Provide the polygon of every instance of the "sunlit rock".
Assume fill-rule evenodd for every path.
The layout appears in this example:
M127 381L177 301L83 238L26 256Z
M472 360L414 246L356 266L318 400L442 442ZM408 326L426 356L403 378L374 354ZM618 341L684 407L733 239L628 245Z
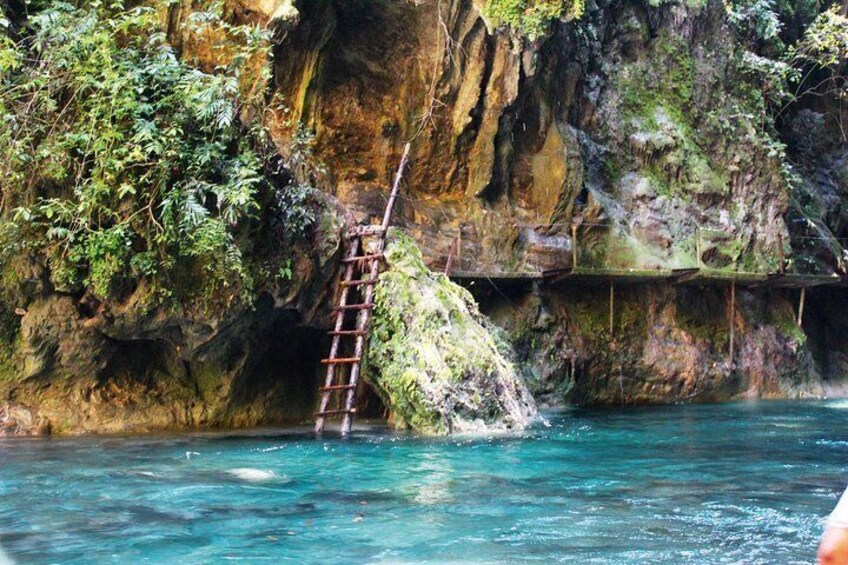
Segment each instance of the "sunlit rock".
M376 312L370 343L368 380L378 391L392 412L395 425L435 434L478 432L524 428L531 423L536 415L535 403L512 361L512 350L499 331L481 314L471 295L441 274L431 272L424 264L419 250L407 236L394 234L385 253L389 267L381 276L376 292Z

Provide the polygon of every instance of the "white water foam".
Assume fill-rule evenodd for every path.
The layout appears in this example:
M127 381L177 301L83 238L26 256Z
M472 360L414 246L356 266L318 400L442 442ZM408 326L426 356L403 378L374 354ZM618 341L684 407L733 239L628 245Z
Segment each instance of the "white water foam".
M0 565L14 565L15 562L5 553L1 545L0 548Z
M277 478L276 472L252 468L233 468L226 472L242 480L253 482L261 482L271 480Z
M848 399L843 399L845 400L830 401L822 404L825 408L836 409L848 409Z

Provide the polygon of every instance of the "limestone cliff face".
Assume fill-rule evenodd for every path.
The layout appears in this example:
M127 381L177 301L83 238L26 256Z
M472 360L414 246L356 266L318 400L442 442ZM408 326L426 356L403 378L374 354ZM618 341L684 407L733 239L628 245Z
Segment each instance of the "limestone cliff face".
M676 286L662 284L616 287L614 315L610 321L608 288L593 287L551 288L516 297L511 304L496 301L488 303L487 313L513 336L526 377L540 403L550 405L563 403L625 405L651 403L714 401L759 398L809 398L845 394L844 324L826 313L827 305L842 304L840 297L831 293L813 294L804 329L797 327L795 314L797 296L786 292L738 290L735 311L729 312L728 288ZM730 324L735 331L733 357L730 352Z
M473 0L228 0L228 17L274 30L268 125L281 156L292 157L311 138L312 165L292 173L331 195L334 221L323 225L304 246L291 283L261 291L256 307L174 312L140 310L142 287L119 304L99 304L34 288L19 332L10 333L7 348L19 354L0 356L0 428L24 431L49 427L59 431L131 431L177 427L245 425L303 420L312 412L315 367L326 344L321 337L343 224L379 214L404 143L413 139L413 159L395 221L416 240L431 268L442 267L454 239L460 244L454 269L489 273L557 269L571 266L574 247L581 267L654 270L701 266L732 271L831 273L844 268L839 239L848 227L844 206L848 181L844 125L825 117L825 105L793 110L773 124L763 108L763 83L743 63L746 51L757 50L731 28L722 2L589 2L579 21L553 21L548 34L532 42L509 30L493 29ZM619 291L612 333L607 327L607 288L557 286L534 289L497 289L482 285L473 289L486 312L510 332L537 395L548 402L611 403L717 400L743 396L781 397L840 393L848 356L848 330L839 315L840 291L811 292L804 328L795 327L796 291L741 290L736 311L727 311L726 287L633 286ZM227 50L212 37L205 42L181 30L190 3L163 5L162 16L173 44L193 63L211 70ZM738 332L734 359L728 358L728 322ZM274 245L266 233L256 245Z
M414 139L414 165L400 209L400 224L416 239L432 267L442 267L453 240L460 242L456 270L484 272L537 271L571 266L573 245L581 267L648 270L699 267L729 271L831 274L844 268L838 238L845 230L846 147L837 123L818 108L789 111L777 125L765 112L765 84L744 62L758 48L732 28L722 3L591 2L582 20L553 22L547 35L533 43L507 30L491 30L474 1L295 1L299 18L280 28L275 55L275 92L281 108L272 123L279 146L284 153L299 126L313 130L325 174L316 180L363 218L381 208L387 183L405 139ZM795 322L798 291L743 290L735 311L729 312L727 287L641 286L620 290L614 332L607 330L607 288L546 286L533 292L477 287L486 310L513 333L538 392L552 402L607 403L712 400L746 396L791 397L843 393L839 313L825 313L839 293L812 292L807 307L819 311L800 329ZM730 323L737 334L734 359L727 356Z
M402 217L432 262L445 255L453 238L462 235L462 270L536 270L569 265L572 221L582 222L577 241L583 266L642 268L694 267L699 244L702 262L714 267L777 268L778 257L792 254L785 216L791 196L782 163L755 109L759 85L738 64L746 46L729 27L723 6L716 1L697 7L668 3L655 8L639 2L594 5L580 21L553 23L550 35L532 44L510 32L491 30L471 1L316 1L296 3L299 23L283 26L275 52L275 94L281 104L273 126L282 152L299 126L316 132L316 153L327 169L322 185L363 216L379 208L382 193L405 140L415 138L415 167L409 179Z
M20 331L4 332L0 373L0 436L39 433L113 433L208 427L242 427L262 424L299 423L313 414L316 368L327 346L321 328L328 311L328 297L336 272L343 226L350 220L334 201L318 195L312 205L320 220L310 231L310 238L298 243L291 277L259 290L254 303L234 302L227 306L192 304L178 308L152 305L142 284L121 301L92 302L90 298L43 291L29 303L19 322L10 314L4 315L3 328L20 324ZM262 238L274 242L272 229Z

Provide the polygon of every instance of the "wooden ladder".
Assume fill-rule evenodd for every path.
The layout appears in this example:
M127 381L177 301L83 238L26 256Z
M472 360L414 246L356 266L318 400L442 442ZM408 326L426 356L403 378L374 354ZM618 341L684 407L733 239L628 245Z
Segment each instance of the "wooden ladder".
M334 328L329 333L332 339L328 358L322 360L322 364L326 365L326 375L324 385L318 389L321 398L319 410L315 414L315 431L320 434L324 429L326 417L342 415L341 435L350 434L355 408L356 392L370 327L374 305L374 287L377 282L382 262L386 235L400 187L402 177L409 160L410 144L407 143L396 174L389 199L386 206L382 222L379 226L357 226L348 231L343 264L343 273L339 285L338 301L333 310L335 314ZM329 409L333 393L343 393L344 408ZM362 246L365 237L377 237L376 245L368 251ZM348 303L353 289L362 301ZM355 323L352 329L349 325L349 312L355 312ZM353 339L352 354L345 346ZM342 367L349 367L346 375Z

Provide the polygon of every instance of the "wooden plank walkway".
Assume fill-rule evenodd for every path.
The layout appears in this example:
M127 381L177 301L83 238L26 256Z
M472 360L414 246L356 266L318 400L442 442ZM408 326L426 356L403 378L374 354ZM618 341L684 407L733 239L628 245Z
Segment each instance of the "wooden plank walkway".
M848 276L793 273L756 273L706 268L672 269L661 270L639 269L598 269L580 267L541 271L515 272L451 271L449 277L454 281L463 284L474 282L488 282L497 286L512 286L529 285L541 281L551 285L570 284L598 284L605 283L628 284L642 284L667 281L674 284L691 285L722 285L734 283L740 286L766 288L805 288L825 286L848 286Z
M513 273L453 271L449 275L452 280L467 286L479 281L485 281L496 288L501 287L531 286L539 283L554 287L561 285L607 286L609 290L609 333L613 337L615 328L615 290L618 285L633 285L654 283L660 281L678 285L721 286L727 289L728 301L728 362L733 364L735 352L735 333L736 287L800 289L796 317L797 326L802 327L807 288L816 287L848 287L848 276L792 273L752 273L704 268L665 270L594 269L579 267L546 271Z

